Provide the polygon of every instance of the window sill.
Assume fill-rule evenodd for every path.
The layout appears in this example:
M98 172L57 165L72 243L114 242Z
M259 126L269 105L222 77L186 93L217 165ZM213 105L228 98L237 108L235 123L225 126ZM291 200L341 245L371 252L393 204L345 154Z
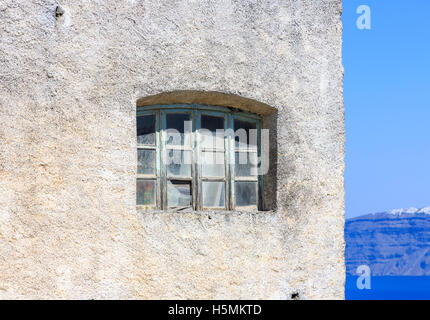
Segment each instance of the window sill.
M136 209L138 213L145 214L184 214L205 215L212 214L227 215L236 214L234 215L249 214L269 214L277 212L272 210L268 211L263 211L255 209L249 209L245 210L241 209L231 210L215 209L217 208L211 209L207 209L196 211L187 208L182 210L174 209L173 208L166 210L162 210L151 208L143 208L139 206Z

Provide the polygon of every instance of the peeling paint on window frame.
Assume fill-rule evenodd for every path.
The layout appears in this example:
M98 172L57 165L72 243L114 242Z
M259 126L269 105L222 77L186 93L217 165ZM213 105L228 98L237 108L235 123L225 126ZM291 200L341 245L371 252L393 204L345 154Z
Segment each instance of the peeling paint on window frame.
M137 145L137 150L156 150L156 168L155 175L143 175L137 174L137 179L155 180L156 188L155 205L136 205L137 209L142 211L161 210L180 210L188 208L174 207L169 207L167 201L167 181L181 180L191 182L192 205L190 209L197 211L209 210L214 211L220 210L233 211L252 211L263 210L263 176L259 175L252 177L235 177L235 170L234 159L236 150L234 136L230 133L234 132L234 119L255 123L257 131L257 151L258 159L261 159L261 134L262 118L258 115L234 108L196 104L174 104L170 105L152 105L137 108L137 117L153 114L155 118L155 145ZM190 113L192 121L191 148L181 147L181 150L192 151L193 163L191 167L191 177L171 176L167 175L167 165L163 158L167 149L176 149L171 147L167 148L162 142L166 131L166 115L173 113ZM200 161L195 161L202 151L200 144L201 115L215 116L224 118L224 128L230 129L225 136L224 154L225 158L225 177L202 178ZM202 181L225 181L225 207L203 207L202 190ZM248 181L257 182L257 202L255 206L240 207L235 205L235 191L234 185L236 181Z

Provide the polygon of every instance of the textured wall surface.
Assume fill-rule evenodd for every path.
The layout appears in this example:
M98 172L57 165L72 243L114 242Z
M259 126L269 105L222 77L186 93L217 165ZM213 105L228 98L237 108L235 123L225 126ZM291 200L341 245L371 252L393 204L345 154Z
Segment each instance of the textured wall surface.
M341 63L341 0L189 0L167 1L150 0L94 1L72 0L1 0L0 9L0 298L271 298L288 299L296 292L303 298L344 298L344 120L342 90L343 70ZM135 207L136 143L136 101L141 97L176 90L214 91L242 96L264 103L278 110L276 117L269 121L276 138L273 143L276 147L276 211L256 213L222 212L186 213L139 213ZM56 17L55 11L59 3L65 14Z

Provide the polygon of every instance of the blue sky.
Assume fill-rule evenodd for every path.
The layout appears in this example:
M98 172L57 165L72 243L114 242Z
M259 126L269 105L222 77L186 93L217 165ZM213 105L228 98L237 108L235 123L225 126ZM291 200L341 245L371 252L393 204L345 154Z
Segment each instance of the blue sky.
M346 116L346 170L345 174L346 194L346 218L403 207L419 207L430 206L430 0L344 0L343 21L344 32L343 39L343 61L345 70L344 89ZM371 8L371 30L360 30L356 27L357 7L364 4Z

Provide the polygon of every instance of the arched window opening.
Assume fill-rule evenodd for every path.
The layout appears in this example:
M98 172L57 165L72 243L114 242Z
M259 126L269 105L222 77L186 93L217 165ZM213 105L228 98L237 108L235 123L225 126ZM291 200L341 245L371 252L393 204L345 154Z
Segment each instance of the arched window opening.
M261 210L263 189L261 146L262 133L260 116L232 108L194 104L175 104L171 105L154 105L137 108L137 207L142 209L181 210L185 209L200 210Z

